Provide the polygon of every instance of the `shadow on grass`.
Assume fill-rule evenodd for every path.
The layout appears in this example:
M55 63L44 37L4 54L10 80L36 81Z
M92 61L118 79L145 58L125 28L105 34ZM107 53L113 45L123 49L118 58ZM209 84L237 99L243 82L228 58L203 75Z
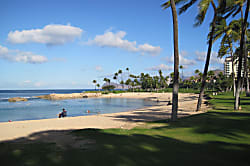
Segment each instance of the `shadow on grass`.
M250 162L249 156L250 152L250 145L237 143L229 143L218 141L209 141L205 143L190 143L182 141L165 136L157 135L153 136L141 134L135 134L129 135L108 133L102 130L94 129L72 131L72 135L77 135L78 139L92 139L97 142L89 149L79 149L75 148L61 149L52 143L26 143L28 144L14 142L2 143L0 145L1 165L29 165L33 166L56 165L74 166L85 165L89 166L110 165L173 165L202 165L206 166L215 165L226 165L230 166L241 165L248 165ZM47 135L51 133L47 131L46 132L36 133L37 138L42 137L45 133Z
M149 122L153 120L163 119L167 119L170 118L171 114L171 112L161 112L161 109L149 109L148 108L149 112L139 112L141 111L134 112L130 114L126 115L109 115L114 118L118 121L135 122ZM182 116L187 116L190 114L184 113L180 113L177 115Z
M215 135L219 137L229 138L233 140L236 140L240 138L243 138L242 133L246 134L250 134L250 113L246 112L225 112L211 111L206 113L197 115L193 115L189 117L184 117L178 120L178 122L170 122L169 120L169 126L165 127L158 127L161 128L183 128L188 127L193 128L193 132L195 133L202 134L211 134ZM158 121L158 123L162 123L165 121ZM250 139L249 142L250 144Z
M164 122L165 126L148 129L139 129L126 130L116 129L104 130L92 129L57 131L46 131L33 134L31 136L7 142L0 143L0 153L1 165L29 165L33 166L56 165L74 166L85 165L89 166L110 165L189 165L202 165L206 166L215 165L224 165L231 166L240 165L242 166L250 164L250 141L245 141L249 139L250 129L250 113L237 113L217 112L215 111L183 118L175 122L160 121L148 123L160 123ZM57 141L69 135L71 135L73 139L65 144L73 144L77 146L67 146L63 148L56 143L43 141L52 138ZM182 130L189 128L193 129L186 132ZM201 141L195 142L197 136ZM171 131L177 132L172 136ZM86 143L84 144L79 144L78 141ZM176 139L180 136L181 139Z
M150 125L156 123L163 123L163 126L149 129L137 128L130 130L113 129L107 130L90 129L59 131L46 131L32 134L28 137L0 143L0 161L1 165L16 166L47 166L54 165L77 166L81 165L88 166L121 166L125 165L132 166L177 165L208 166L212 165L243 166L250 166L250 113L245 112L210 111L206 113L182 118L175 122L170 122L167 120L147 123ZM151 110L155 112L146 115L139 112L130 116L116 117L120 120L131 121L146 121L149 116L157 115L158 116L169 116L170 113L164 114L157 112L157 110ZM51 139L55 141L43 141Z

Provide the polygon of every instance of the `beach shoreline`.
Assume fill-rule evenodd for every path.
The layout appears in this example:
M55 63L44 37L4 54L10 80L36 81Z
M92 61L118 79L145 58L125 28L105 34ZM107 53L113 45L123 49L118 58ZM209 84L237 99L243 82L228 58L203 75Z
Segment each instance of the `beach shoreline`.
M24 137L28 137L34 133L51 130L71 130L91 128L99 129L116 128L130 129L135 127L145 122L150 121L161 120L170 118L171 114L171 110L172 106L167 104L172 99L172 93L134 93L130 92L132 93L110 94L102 95L97 97L104 98L130 98L147 99L151 100L156 101L154 106L147 107L129 111L125 112L112 113L108 114L102 114L83 116L61 118L34 120L19 121L7 122L0 122L0 142L13 140ZM189 93L179 93L179 105L178 118L188 116L201 113L207 110L207 106L203 105L202 107L202 111L196 113L195 111L198 95Z

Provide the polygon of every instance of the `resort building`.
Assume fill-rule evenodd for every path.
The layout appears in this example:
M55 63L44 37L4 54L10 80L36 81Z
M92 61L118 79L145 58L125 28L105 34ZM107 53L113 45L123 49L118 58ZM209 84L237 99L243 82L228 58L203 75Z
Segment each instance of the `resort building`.
M232 73L233 70L234 70L235 75L235 77L237 77L238 71L238 61L234 60L234 69L233 68L232 70L232 66L232 62L231 55L230 57L226 57L224 63L224 75L225 73L226 77L229 77ZM243 76L244 72L244 59L243 57L242 66L242 71L241 76ZM248 58L250 61L250 56L248 53ZM249 76L250 78L250 74L249 72Z
M236 65L234 62L234 69L233 71L232 68L232 57L230 56L231 57L226 57L224 63L224 75L225 73L226 77L229 77L232 73L234 70L235 75L237 75L236 72L238 69L238 62Z

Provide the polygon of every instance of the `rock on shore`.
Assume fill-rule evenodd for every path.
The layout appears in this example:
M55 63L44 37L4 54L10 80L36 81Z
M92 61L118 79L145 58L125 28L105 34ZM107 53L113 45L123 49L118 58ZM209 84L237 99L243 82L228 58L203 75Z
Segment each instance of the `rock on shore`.
M73 93L71 94L51 94L47 95L37 96L36 97L43 99L52 100L56 100L69 99L82 98L97 97L101 96L101 93Z
M26 98L16 97L12 98L9 98L8 101L11 102L25 101L28 101Z

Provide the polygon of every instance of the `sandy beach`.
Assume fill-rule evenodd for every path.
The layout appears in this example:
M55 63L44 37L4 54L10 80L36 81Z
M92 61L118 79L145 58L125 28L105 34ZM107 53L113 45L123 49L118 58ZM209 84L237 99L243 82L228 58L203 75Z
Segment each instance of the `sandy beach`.
M99 129L116 128L130 129L139 125L141 125L145 122L170 118L172 106L167 103L171 101L172 93L123 93L121 94L110 94L99 96L105 98L138 98L155 101L155 105L150 107L142 108L136 110L132 110L127 112L114 113L110 114L103 114L87 116L71 117L51 119L34 120L7 122L0 123L0 142L4 141L8 141L21 138L25 138L29 140L35 139L33 135L34 133L46 131L71 130L78 129L95 128ZM203 104L202 107L202 111L198 112L194 112L196 107L197 99L198 95L196 94L183 93L179 95L179 104L178 117L188 116L201 113L207 110L207 106Z

